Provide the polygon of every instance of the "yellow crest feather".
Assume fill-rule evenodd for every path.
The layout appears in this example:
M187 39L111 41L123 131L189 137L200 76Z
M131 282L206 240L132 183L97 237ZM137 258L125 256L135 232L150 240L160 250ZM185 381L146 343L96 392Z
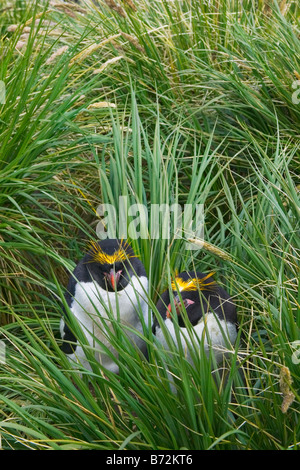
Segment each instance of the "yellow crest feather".
M101 263L102 264L113 264L119 262L125 261L135 256L134 254L127 253L126 250L130 246L127 241L123 243L123 240L121 240L119 247L113 254L109 254L104 252L97 242L91 241L90 244L90 249L92 253L92 261Z
M215 281L208 282L204 282L216 273L215 272L211 272L204 277L200 279L201 278L191 278L187 280L184 280L180 277L175 277L175 280L171 282L171 286L173 291L186 291L205 290L209 289L211 285L212 286L216 284Z

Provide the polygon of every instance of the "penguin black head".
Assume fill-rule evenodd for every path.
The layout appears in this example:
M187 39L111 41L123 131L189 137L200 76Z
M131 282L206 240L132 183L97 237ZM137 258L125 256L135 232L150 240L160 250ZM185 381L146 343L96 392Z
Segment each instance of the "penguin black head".
M84 261L92 278L104 289L111 291L120 291L126 287L132 274L141 275L139 271L142 266L139 259L135 255L133 250L127 241L115 239L106 239L95 242L91 242L89 251L86 255Z
M225 319L234 323L236 322L236 309L234 305L230 300L229 294L211 278L214 273L207 274L192 271L179 273L171 284L173 301L178 318L178 323L180 327L186 327L186 320L193 326L197 325L203 316L210 311L214 311L218 315L220 319ZM172 319L172 303L169 290L166 290L162 295L156 306L164 321L168 318ZM186 310L186 315L182 314ZM157 321L154 327L154 333Z

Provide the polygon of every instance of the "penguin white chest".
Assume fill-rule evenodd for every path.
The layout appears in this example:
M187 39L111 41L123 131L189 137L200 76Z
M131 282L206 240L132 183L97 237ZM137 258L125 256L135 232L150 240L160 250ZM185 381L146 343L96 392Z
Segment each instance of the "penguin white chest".
M209 356L209 351L213 351L217 364L221 361L225 353L228 349L229 344L233 345L237 337L237 332L236 327L233 323L229 323L222 320L218 319L214 313L209 313L191 330L190 334L186 328L179 328L180 340L189 362L192 362L191 356L188 345L192 346L191 334L196 345L199 341L203 342L205 354ZM171 319L167 318L165 324L175 344L178 345L178 338L177 338L174 325ZM156 335L161 344L166 348L168 348L167 341L160 327L156 334Z
M146 277L138 277L133 276L129 284L122 290L118 292L109 292L103 289L95 282L77 283L74 298L72 302L71 309L72 313L77 319L89 343L97 352L99 361L111 369L107 356L101 352L101 343L116 355L114 349L111 345L109 340L108 329L113 331L113 327L114 320L118 321L124 326L128 325L142 333L143 329L140 315L142 315L146 324L148 320L148 312L146 300L146 295L148 287L148 281ZM133 340L142 351L145 349L144 343L137 335L124 329L128 337Z

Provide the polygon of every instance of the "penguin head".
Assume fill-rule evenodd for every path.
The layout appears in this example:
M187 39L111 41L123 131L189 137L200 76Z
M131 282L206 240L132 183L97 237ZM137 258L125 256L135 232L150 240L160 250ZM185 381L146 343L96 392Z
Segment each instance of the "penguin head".
M88 268L92 276L102 288L108 291L119 291L125 288L129 282L131 276L135 271L134 266L139 261L130 245L129 245L127 241L115 239L106 239L95 242L91 242L89 251L86 257L86 261L88 264Z
M207 275L202 273L190 272L184 272L177 275L171 284L172 288L171 295L169 290L165 291L157 305L157 308L164 319L169 318L172 320L172 304L173 302L178 318L178 323L180 327L186 327L186 322L189 321L192 326L196 326L202 317L207 311L209 307L207 299L208 295L214 291L217 285L215 282L210 279L214 272Z
M199 312L198 299L193 299L195 296L188 292L183 292L182 295L176 295L175 291L173 298L176 313L178 317L178 323L180 327L186 327L186 319L183 313L185 309L189 321L194 327L199 321L201 316ZM167 307L166 313L166 317L172 319L172 306L171 301Z

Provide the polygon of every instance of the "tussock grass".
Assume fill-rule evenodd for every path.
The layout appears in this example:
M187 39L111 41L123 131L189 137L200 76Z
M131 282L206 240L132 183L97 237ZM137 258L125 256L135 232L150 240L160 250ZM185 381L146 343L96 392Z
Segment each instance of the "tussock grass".
M299 343L299 105L294 83L299 79L299 7L293 2L199 2L139 1L120 3L83 1L80 5L57 2L3 2L0 11L0 78L6 85L6 102L0 105L0 311L1 338L5 343L6 363L0 365L0 432L3 449L299 449L299 366L297 362ZM238 307L241 337L224 366L224 375L210 372L214 357L207 358L199 344L192 351L195 367L186 362L185 353L169 341L170 351L164 351L144 325L150 360L144 361L127 339L117 322L106 332L119 355L120 375L115 376L93 361L93 352L86 347L93 371L74 372L59 348L59 324L63 292L70 271L84 252L88 240L94 239L99 217L96 210L100 203L110 203L118 207L119 195L127 196L129 204L145 204L149 212L149 225L144 238L131 241L144 263L150 280L149 305L155 315L155 301L177 269L215 270L217 280L229 290ZM198 250L186 250L190 232L176 238L171 225L171 240L151 239L151 204L177 204L204 204L205 223ZM78 325L73 325L82 341L86 343Z

